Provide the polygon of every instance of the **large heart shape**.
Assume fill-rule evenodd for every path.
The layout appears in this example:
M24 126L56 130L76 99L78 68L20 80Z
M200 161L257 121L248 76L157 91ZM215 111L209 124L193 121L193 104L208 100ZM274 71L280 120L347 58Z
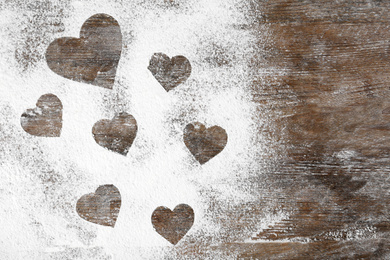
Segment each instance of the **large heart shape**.
M122 45L122 36L119 24L114 18L106 14L96 14L86 20L81 29L80 34L80 38L65 37L54 40L48 47L46 53L46 60L50 69L57 74L69 79L111 89L115 80L116 69L121 55Z
M171 90L188 79L191 73L191 65L187 58L183 56L176 56L171 59L166 55L162 53L155 53L152 57L149 64L148 68L159 83L163 86L166 91L170 91Z
M184 204L179 204L172 212L169 208L161 206L154 210L151 218L153 226L158 233L167 240L171 243L175 245L182 239L192 226L194 222L194 212L192 208L188 205Z
M59 137L61 133L62 125L62 111L63 107L60 99L56 96L52 94L45 94L40 97L37 102L35 108L31 109L27 109L21 116L21 125L24 130L28 133L35 136L48 137Z
M110 150L126 156L136 136L137 132L137 123L135 118L131 115L124 112L117 115L111 120L103 119L95 123L92 130L93 135L96 142L100 145Z
M227 143L228 137L226 131L222 128L218 126L214 126L207 129L202 123L197 122L192 124L188 124L185 128L184 133L184 142L188 149L201 164L205 163L218 154L223 150Z
M77 201L76 210L79 216L84 219L90 222L101 225L114 227L119 214L120 209L121 205L121 196L119 190L115 186L111 184L112 185L103 185L98 187L94 194L92 193L84 195Z

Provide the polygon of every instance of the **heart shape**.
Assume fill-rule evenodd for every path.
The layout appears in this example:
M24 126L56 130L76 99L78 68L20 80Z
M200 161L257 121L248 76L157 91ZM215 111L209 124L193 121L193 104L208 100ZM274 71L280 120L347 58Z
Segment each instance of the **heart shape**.
M94 193L84 195L77 201L76 210L79 216L84 219L90 222L101 225L114 227L119 214L120 209L121 205L121 196L119 191L114 185L110 184L111 185L103 185L98 187Z
M21 125L24 130L28 133L35 136L48 137L59 137L61 133L62 125L62 111L63 107L60 99L56 96L52 94L45 94L40 97L37 102L35 108L31 109L27 109L21 116Z
M154 229L163 237L171 243L175 245L183 238L193 225L194 221L194 212L192 208L188 205L184 204L179 204L172 212L169 208L161 206L154 210L151 218Z
M121 55L122 45L122 36L119 24L114 18L106 14L95 14L84 22L81 28L80 34L80 38L65 37L54 40L48 47L46 53L46 60L49 68L54 72L59 75L69 79L107 88L112 89L115 80L116 70Z
M183 56L176 56L171 59L166 55L162 53L155 53L151 58L148 68L156 79L164 88L167 92L171 90L188 79L191 73L191 65L187 58Z
M214 126L207 129L202 123L197 122L195 123L187 125L184 130L184 142L188 149L201 164L205 163L218 154L223 150L227 143L228 137L226 131L222 128L218 126Z
M110 150L123 155L126 156L136 136L137 132L137 123L135 118L131 115L124 112L117 115L111 120L103 119L95 123L92 129L92 131L95 141L100 145Z

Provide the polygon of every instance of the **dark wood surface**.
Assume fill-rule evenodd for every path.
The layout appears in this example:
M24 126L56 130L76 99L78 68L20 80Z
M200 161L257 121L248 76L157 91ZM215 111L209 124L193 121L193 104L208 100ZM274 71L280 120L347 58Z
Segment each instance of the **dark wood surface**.
M226 243L202 248L183 245L190 254L208 255L206 249L219 252L227 258L233 255L241 259L390 259L390 195L389 169L390 154L390 1L342 1L288 0L258 1L247 1L251 11L245 14L253 22L249 25L236 25L239 29L251 31L257 38L258 50L250 60L253 99L258 105L259 134L266 137L268 148L274 151L274 156L264 157L258 155L258 165L264 172L240 181L247 186L248 193L256 195L260 199L226 209L225 205L216 201L212 208L221 217L216 222L226 229ZM276 215L285 212L285 218L259 231L255 223L261 223L263 215L268 205L278 206L273 209ZM248 241L239 240L245 231L249 238L251 230L254 234ZM267 124L261 123L265 117ZM237 243L227 242L236 239ZM264 161L270 162L264 167Z
M76 210L79 216L84 219L90 222L101 225L106 226L114 227L120 211L121 203L122 205L121 196L119 190L113 185L103 185L98 187L94 193L86 194L84 195L77 201Z
M151 220L153 226L157 232L171 243L175 245L183 238L193 225L195 217L193 209L189 205L181 204L177 206L173 211L166 207L162 206L155 209L152 215Z
M227 143L228 139L228 135L224 129L218 126L213 126L207 129L202 123L196 122L195 123L187 125L183 132L183 140L189 151L193 154L195 158L200 164L204 164L221 152L225 147Z
M62 125L62 114L63 106L61 100L56 96L52 94L45 94L40 97L36 103L36 107L31 109L27 109L21 116L21 125L24 130L28 133L35 136L48 137L58 137L61 135Z
M159 231L157 220L152 219L157 231L176 245L171 255L179 258L192 257L203 259L220 252L221 259L232 257L246 259L390 259L390 184L389 180L390 130L390 2L377 0L275 0L269 1L249 0L243 9L251 24L237 24L237 29L249 32L257 38L255 51L249 61L252 101L257 104L258 112L255 116L259 135L266 139L265 145L272 153L263 154L254 152L258 166L248 178L238 180L256 200L232 205L224 201L215 200L210 194L207 199L214 221L221 229L215 238L205 236L198 240L199 233L189 235L183 243L177 243L187 232L194 220L193 212L183 222L177 238L169 235L174 229L169 219L175 214L165 208L157 208L171 231ZM108 88L112 85L122 45L110 44L117 48L107 48L109 60L101 53L95 54L101 58L98 64L92 63L94 70L72 71L68 73L57 68L56 53L59 47L51 45L46 55L49 67L57 73L71 79ZM192 69L185 57L170 60L165 54L162 59L151 63L149 69L156 78L168 91L187 79ZM114 226L121 204L104 211L110 219L102 220L94 216L96 209L94 202L99 199L97 192L84 196L77 209L82 218L100 224ZM265 211L270 215L281 215L286 217L260 230L259 225L265 217ZM131 129L131 139L116 151L125 155L135 137L136 127ZM107 81L96 81L97 70L102 69L107 75ZM215 151L219 153L226 144L227 137L223 135ZM94 26L88 22L80 34L93 30ZM89 51L82 40L72 38L74 42ZM119 39L120 30L112 20L116 34ZM170 85L169 80L174 73L177 80ZM99 144L114 150L110 145L98 140ZM121 196L115 192L116 205ZM160 65L168 68L155 69ZM80 73L85 77L77 78ZM91 63L83 65L89 68Z
M290 216L257 233L252 239L277 242L255 244L245 243L226 245L225 249L241 252L241 258L272 259L390 259L389 230L389 158L390 130L388 109L390 105L390 73L390 30L390 1L351 1L277 0L273 1L250 1L253 21L249 29L257 35L258 43L266 52L260 51L254 56L251 64L253 79L253 100L259 103L259 118L268 113L269 127L258 131L267 134L279 156L273 159L275 164L269 170L269 182L272 188L280 190L279 201L280 208L288 211ZM304 244L296 243L284 243L285 239L309 242ZM261 69L274 68L274 73L261 74ZM265 39L261 33L265 29L268 33ZM275 192L271 193L270 199L275 199Z
M187 58L183 56L177 56L170 58L166 55L162 53L155 53L151 58L148 68L149 70L160 84L163 86L166 91L170 91L179 85L187 80L191 74L191 65Z
M100 145L110 150L126 156L133 142L136 137L138 126L135 118L131 115L124 112L116 115L112 120L104 119L100 120L94 124L92 129L92 133L96 142Z
M69 79L106 88L112 89L115 79L116 71L122 50L122 34L118 23L112 16L105 14L96 14L86 20L82 26L80 32L80 38L66 37L59 38L50 43L46 52L46 57L47 63L50 69L57 74Z

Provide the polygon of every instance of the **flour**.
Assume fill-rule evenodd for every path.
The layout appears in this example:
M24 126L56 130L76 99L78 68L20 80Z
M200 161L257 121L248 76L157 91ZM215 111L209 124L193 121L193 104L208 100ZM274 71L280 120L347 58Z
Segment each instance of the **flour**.
M0 219L9 221L12 214L12 222L6 224L19 229L5 229L0 237L0 251L13 258L18 250L42 253L35 259L56 259L60 252L68 252L69 259L76 259L66 248L101 249L97 256L112 255L114 259L140 259L158 259L163 254L173 254L169 243L154 231L150 220L153 210L159 206L166 206L172 209L178 204L186 203L195 210L195 223L183 240L201 243L204 238L218 244L218 225L212 220L221 217L209 206L207 190L214 190L218 200L234 205L254 199L244 186L236 187L235 180L247 177L256 166L254 160L257 153L264 153L264 143L258 141L256 123L253 118L257 107L251 102L248 61L255 43L250 32L236 28L247 21L238 7L239 1L229 0L178 1L176 5L169 5L168 1L97 1L45 1L54 5L53 9L28 9L28 3L6 4L1 11L1 41L2 45L0 70L1 106L9 106L8 115L0 117L0 125L10 125L10 139L0 137L9 149L14 150L16 146L29 147L19 152L3 150L6 155L0 166L8 181L0 183L2 201L20 201L15 204L4 204L0 212ZM42 55L51 41L60 37L78 37L82 23L95 13L106 13L114 17L121 26L124 47L117 71L116 82L112 90L68 80L50 71ZM114 184L122 195L122 204L115 229L92 224L81 219L75 212L75 206L78 198L104 184ZM20 115L28 108L33 108L39 96L51 92L61 99L63 106L63 126L60 138L41 138L30 136L20 128ZM110 119L118 112L124 111L134 116L138 124L138 133L126 157L95 144L91 131L94 123L104 118ZM209 126L220 125L228 134L228 144L222 152L202 166L193 157L184 144L182 135L185 125L197 121ZM167 93L147 69L151 55L161 51L169 56L184 55L192 64L192 73L189 80ZM57 21L61 9L62 30L42 34L42 44L30 50L37 52L36 61L24 70L14 58L15 48L22 46L25 32L35 34L30 26L40 26L43 32L49 25L44 23L29 25L27 19L21 19L27 12L33 20L35 14L48 16L38 21ZM38 182L43 166L19 166L28 163L27 155L57 174L58 181L52 186ZM38 218L39 225L27 224Z

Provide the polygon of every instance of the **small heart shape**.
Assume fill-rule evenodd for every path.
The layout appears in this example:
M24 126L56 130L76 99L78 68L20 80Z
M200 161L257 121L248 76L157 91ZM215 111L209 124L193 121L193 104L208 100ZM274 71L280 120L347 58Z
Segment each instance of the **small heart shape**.
M63 107L60 99L56 96L52 94L45 94L40 97L37 102L35 108L31 109L27 109L21 116L21 125L24 130L28 133L35 136L48 137L59 137L61 133L62 125L62 111Z
M121 196L119 191L114 185L110 184L111 185L103 185L98 187L94 194L92 193L84 195L77 201L76 210L79 216L87 221L97 224L105 226L109 226L114 227L119 214L120 209L121 205Z
M227 143L228 137L226 131L222 128L218 126L214 126L207 129L202 123L197 122L195 123L187 125L184 130L184 142L188 149L201 164L205 163L218 154L223 150Z
M131 115L124 112L117 115L111 120L103 119L95 123L92 129L92 131L95 141L100 145L110 150L123 155L126 156L136 136L137 132L137 123L135 118Z
M183 238L193 225L194 221L194 212L192 208L188 205L184 204L179 204L172 212L169 208L161 206L154 210L151 220L154 228L158 234L159 234L171 243L175 245Z
M59 75L72 80L112 89L115 80L116 70L121 55L122 45L122 36L119 24L114 18L106 14L96 14L86 20L82 26L80 33L80 38L65 37L54 40L48 47L46 53L46 60L49 67L52 71Z
M191 65L187 58L183 56L176 56L171 59L166 55L162 53L155 53L151 58L148 68L156 79L163 87L167 92L171 90L188 79L191 73Z

